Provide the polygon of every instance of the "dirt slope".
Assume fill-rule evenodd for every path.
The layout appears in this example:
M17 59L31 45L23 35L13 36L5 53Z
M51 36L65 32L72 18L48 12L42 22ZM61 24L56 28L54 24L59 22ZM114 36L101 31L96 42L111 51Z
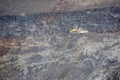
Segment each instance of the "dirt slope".
M103 8L89 9L80 11L76 11L56 13L53 12L51 13L30 14L22 16L21 15L15 16L17 15L9 15L1 16L0 19L0 80L119 80L120 76L120 7L105 7ZM88 32L83 32L86 31Z

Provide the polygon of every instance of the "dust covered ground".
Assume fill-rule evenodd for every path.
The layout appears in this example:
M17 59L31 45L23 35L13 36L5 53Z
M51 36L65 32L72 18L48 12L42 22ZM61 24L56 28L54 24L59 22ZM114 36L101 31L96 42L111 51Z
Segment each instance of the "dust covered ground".
M8 15L0 16L0 80L120 80L120 7L105 7L103 8L87 9L79 11L61 12L40 13L38 14L16 15ZM76 28L79 29L83 29L89 32L85 33L81 33L77 31L75 31L69 32L74 29Z
M120 6L120 0L0 0L0 15L19 15L24 14L24 15L37 13L48 12L56 12L69 11L73 11L86 9L105 7Z

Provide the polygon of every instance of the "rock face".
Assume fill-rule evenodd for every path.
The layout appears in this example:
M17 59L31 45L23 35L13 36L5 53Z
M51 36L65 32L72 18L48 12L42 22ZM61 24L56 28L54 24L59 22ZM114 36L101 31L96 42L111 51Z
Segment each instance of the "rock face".
M32 14L31 14L19 16L20 15L10 15L0 16L0 80L119 80L120 78L120 7L107 7L108 8L85 9L87 10L70 12L48 13ZM77 29L81 28L88 31L87 33L81 33L75 32L72 33L69 31L75 28L77 28Z

